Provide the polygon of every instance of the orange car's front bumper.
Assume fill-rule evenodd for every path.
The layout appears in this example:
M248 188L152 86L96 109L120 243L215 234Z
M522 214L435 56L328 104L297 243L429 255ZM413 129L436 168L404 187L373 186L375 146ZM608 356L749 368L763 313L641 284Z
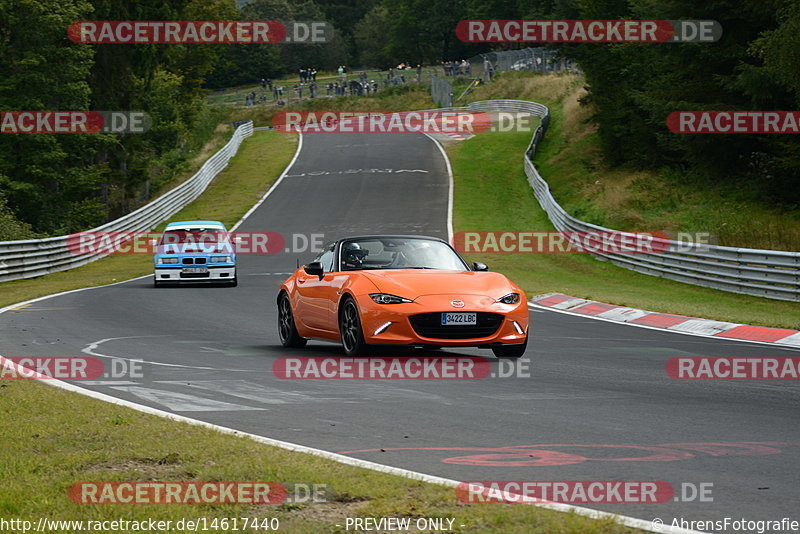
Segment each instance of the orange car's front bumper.
M365 341L369 344L410 345L430 345L458 347L505 344L519 344L524 342L528 333L529 317L527 302L523 294L519 303L512 305L498 303L491 297L472 295L429 295L417 298L414 302L398 304L377 304L367 295L360 295L356 300L360 313ZM416 331L411 322L410 317L420 314L442 313L445 312L472 312L496 314L503 317L496 331L490 335L481 337L445 338L427 337ZM462 301L465 306L457 308L452 305L451 301Z

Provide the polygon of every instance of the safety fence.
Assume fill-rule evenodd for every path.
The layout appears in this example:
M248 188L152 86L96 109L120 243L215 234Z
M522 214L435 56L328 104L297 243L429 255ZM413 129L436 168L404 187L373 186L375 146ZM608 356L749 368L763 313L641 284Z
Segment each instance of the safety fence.
M720 246L653 238L653 253L619 254L602 252L594 254L597 258L634 271L687 283L731 292L789 301L800 301L800 253L794 252ZM611 233L635 240L635 234L613 230L579 220L567 213L554 198L546 181L541 177L532 161L538 146L549 125L550 113L546 106L534 102L515 100L492 100L475 102L461 109L472 111L494 111L523 112L542 118L525 153L523 163L528 180L538 201L557 230L563 232L580 232Z
M431 96L436 104L444 108L448 108L454 106L454 86L449 82L435 75L432 75L431 80Z
M800 302L800 253L792 252L719 246L655 238L652 253L642 251L632 254L597 252L596 257L622 267L646 274L725 291ZM204 164L194 176L176 188L132 213L92 230L98 232L148 231L177 212L200 195L236 152L242 140L253 133L253 124L248 122L237 127L230 141ZM567 232L611 233L628 237L635 242L636 234L613 230L579 220L567 213L554 198L546 181L540 176L532 160L549 124L550 112L546 106L533 102L517 100L493 100L475 102L458 109L472 111L527 113L541 118L523 158L524 169L536 198L557 230ZM0 282L35 277L80 266L102 257L98 255L76 255L67 248L67 235L43 239L0 242Z
M204 163L202 167L190 178L170 191L138 209L124 216L93 229L87 232L131 232L150 231L160 223L168 219L198 197L236 153L242 141L253 133L253 123L249 121L238 126L228 143ZM99 259L104 256L99 254L78 255L68 248L68 235L42 239L9 241L0 242L0 282L30 278L78 267Z
M478 55L467 60L476 76L482 78L485 82L490 80L496 71L527 71L543 73L566 72L579 72L579 68L572 59L561 55L556 51L540 47L516 50L493 52Z

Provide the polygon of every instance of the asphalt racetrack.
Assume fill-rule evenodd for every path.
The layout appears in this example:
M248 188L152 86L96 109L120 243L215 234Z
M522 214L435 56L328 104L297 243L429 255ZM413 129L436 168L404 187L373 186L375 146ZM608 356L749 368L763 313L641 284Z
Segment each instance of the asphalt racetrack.
M797 514L800 491L796 466L800 465L800 397L795 381L679 381L668 378L663 365L673 356L798 356L798 350L655 331L541 310L531 310L532 334L527 353L513 371L521 376L465 380L281 380L272 374L272 363L281 356L342 356L339 345L312 341L302 351L281 348L276 328L276 289L298 262L308 262L314 253L239 256L239 287L189 287L153 289L151 277L49 299L0 315L0 354L7 356L90 355L144 360L144 378L75 384L131 401L252 433L456 480L663 480L672 484L678 497L705 483L713 483L712 502L669 502L657 504L605 504L588 506L643 519L718 519L777 520ZM323 234L326 240L359 233L425 234L446 238L449 183L446 162L435 143L423 135L304 135L302 152L280 185L238 230L279 232L285 236ZM470 349L440 352L488 357L496 375L510 371L487 350Z

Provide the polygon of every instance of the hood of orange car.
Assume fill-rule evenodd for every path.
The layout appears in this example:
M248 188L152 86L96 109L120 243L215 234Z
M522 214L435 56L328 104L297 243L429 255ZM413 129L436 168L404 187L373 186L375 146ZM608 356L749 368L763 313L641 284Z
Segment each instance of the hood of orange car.
M380 292L387 293L411 299L426 295L479 295L497 298L517 289L501 273L487 272L390 269L386 270L363 271L364 276L374 283L378 288Z

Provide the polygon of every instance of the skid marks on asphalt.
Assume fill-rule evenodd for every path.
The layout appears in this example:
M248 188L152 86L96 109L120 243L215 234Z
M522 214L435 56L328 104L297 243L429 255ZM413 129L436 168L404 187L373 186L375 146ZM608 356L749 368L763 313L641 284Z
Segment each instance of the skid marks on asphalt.
M490 447L416 447L365 449L338 452L344 455L357 455L368 458L371 454L378 453L383 457L387 451L395 451L402 454L412 451L440 456L439 461L448 464L489 467L547 467L580 464L587 462L665 462L693 460L705 456L719 457L732 456L757 456L782 454L786 448L797 447L800 443L767 441L763 442L740 441L740 442L673 443L649 445L615 444L545 444ZM449 456L457 451L459 456Z
M147 402L177 412L200 412L259 410L269 410L268 406L325 403L356 403L373 402L377 399L410 399L432 401L441 401L441 396L428 392L373 383L350 384L346 383L304 384L303 390L287 389L240 379L200 380L161 380L146 384L128 381L101 381L87 382L82 385L107 387L116 391L127 393Z

